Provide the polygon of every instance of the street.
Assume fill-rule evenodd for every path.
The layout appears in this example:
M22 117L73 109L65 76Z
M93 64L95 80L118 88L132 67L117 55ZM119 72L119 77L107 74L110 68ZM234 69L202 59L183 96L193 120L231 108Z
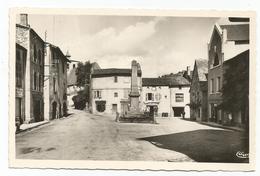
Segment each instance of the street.
M157 124L123 123L117 123L114 116L108 116L94 115L87 112L76 110L70 110L71 114L67 117L61 119L53 120L48 124L23 133L17 134L16 139L16 155L18 159L48 159L71 160L110 160L133 161L146 161L193 162L248 162L248 160L236 157L237 151L246 152L245 144L246 138L243 137L243 133L211 127L194 122L189 121L176 118L157 118Z

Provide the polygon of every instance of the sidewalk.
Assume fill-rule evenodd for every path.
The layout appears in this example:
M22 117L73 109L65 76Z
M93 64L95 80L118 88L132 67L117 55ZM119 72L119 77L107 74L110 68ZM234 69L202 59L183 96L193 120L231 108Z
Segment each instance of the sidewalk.
M20 126L20 130L17 132L15 133L19 133L31 130L32 129L46 124L50 122L51 121L43 121L39 122L31 123L27 124L23 124Z
M199 123L210 126L215 127L219 127L220 128L232 130L237 131L244 132L245 130L245 129L233 126L226 126L212 122L199 122Z

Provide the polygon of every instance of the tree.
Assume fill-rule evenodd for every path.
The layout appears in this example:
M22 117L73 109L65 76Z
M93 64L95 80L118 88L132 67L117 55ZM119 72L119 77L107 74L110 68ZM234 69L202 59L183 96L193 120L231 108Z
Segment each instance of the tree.
M86 103L89 103L89 97L90 79L91 69L92 65L89 60L83 64L82 62L78 63L78 66L76 70L76 79L77 77L76 83L78 87L83 87L83 90L79 91L77 95L72 98L74 105L76 109L81 109L81 110L85 108L86 107Z
M91 61L88 61L83 64L82 62L80 62L78 64L78 66L76 70L77 82L77 86L82 87L86 87L84 86L89 85L90 81L91 66L92 66L90 62Z

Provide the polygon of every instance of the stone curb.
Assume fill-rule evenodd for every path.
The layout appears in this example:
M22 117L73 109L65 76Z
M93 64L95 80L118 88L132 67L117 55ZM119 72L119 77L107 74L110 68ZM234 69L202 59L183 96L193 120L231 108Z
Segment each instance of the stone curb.
M38 128L39 127L47 124L51 122L50 121L46 121L46 122L40 124L30 127L27 128L22 130L16 131L16 134L25 133L23 132L29 131L35 128Z

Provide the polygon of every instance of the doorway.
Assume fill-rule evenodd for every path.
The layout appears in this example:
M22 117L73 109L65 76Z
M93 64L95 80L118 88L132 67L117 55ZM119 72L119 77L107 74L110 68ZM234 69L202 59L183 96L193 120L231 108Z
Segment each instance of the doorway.
M37 122L41 121L41 107L40 100L34 100L33 110L34 118L35 118L35 122Z
M184 112L184 107L172 107L174 115L174 117L182 117L182 113Z
M52 119L55 119L56 118L57 108L57 103L54 101L52 104Z
M117 111L117 104L112 104L112 112L114 115Z

